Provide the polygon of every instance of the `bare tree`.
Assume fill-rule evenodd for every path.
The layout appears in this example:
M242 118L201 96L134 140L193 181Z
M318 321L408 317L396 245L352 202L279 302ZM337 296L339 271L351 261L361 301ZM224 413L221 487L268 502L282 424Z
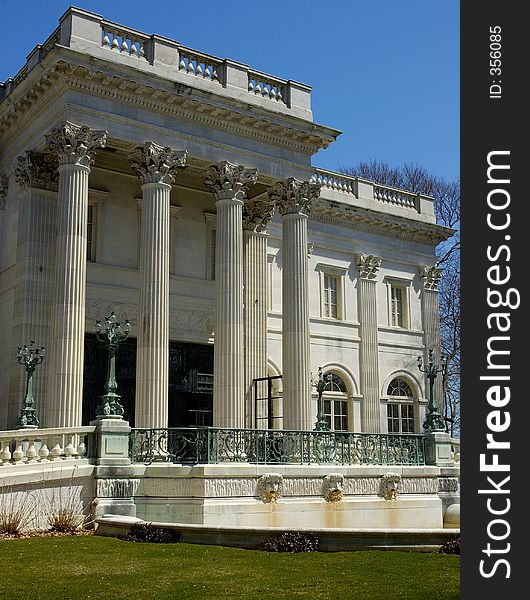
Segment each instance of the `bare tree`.
M393 167L382 161L372 160L367 162L362 161L351 167L340 169L343 173L364 178L381 184L435 197L435 213L439 224L455 229L454 235L439 245L436 250L438 267L442 268L443 272L439 287L440 293L440 318L441 352L447 359L447 368L443 378L444 414L448 431L452 436L459 435L460 429L460 236L459 232L460 218L460 181L448 181L429 172L421 166L405 162L401 167Z

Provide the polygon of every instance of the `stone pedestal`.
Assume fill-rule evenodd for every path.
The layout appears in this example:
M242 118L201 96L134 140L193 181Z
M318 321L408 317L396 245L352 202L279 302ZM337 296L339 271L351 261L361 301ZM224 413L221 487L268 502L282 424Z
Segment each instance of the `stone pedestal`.
M112 466L113 467L130 465L129 450L129 436L131 429L128 422L119 417L107 418L93 420L90 425L95 425L97 429L95 433L96 438L95 453L96 465Z
M427 465L431 465L443 467L446 466L454 466L451 449L451 437L445 431L428 431L425 432L425 461Z

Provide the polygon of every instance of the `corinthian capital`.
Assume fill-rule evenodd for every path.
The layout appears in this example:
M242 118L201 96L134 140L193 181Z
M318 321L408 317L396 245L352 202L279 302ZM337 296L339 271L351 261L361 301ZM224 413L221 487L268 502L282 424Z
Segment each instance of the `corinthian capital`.
M382 258L374 255L361 253L357 253L355 256L356 262L359 278L364 279L372 280L377 277L377 273L379 269L381 264Z
M422 281L424 289L433 291L438 290L438 284L441 278L442 274L442 269L435 266L420 265L419 270L420 277Z
M300 181L294 178L288 178L287 180L278 182L269 190L269 197L274 206L276 206L282 216L286 214L308 214L312 200L319 198L321 185L319 182L309 181Z
M247 184L256 182L258 173L257 169L248 169L241 165L236 165L232 164L227 161L223 161L216 165L212 165L203 173L202 178L203 183L214 195L217 200L230 199L245 200L247 189Z
M50 133L45 136L48 147L57 155L60 165L76 165L90 167L94 161L97 148L105 147L107 132L103 130L93 130L86 126L80 126L67 122L63 126L53 129Z
M58 187L58 160L56 155L51 153L38 153L34 151L26 151L25 155L18 156L15 168L15 178L18 185L22 187L28 188L32 187L46 190L57 191Z
M5 175L4 175L0 177L0 210L5 210L6 203L8 190L9 181L7 176Z
M274 208L272 204L268 201L258 200L246 200L243 206L243 229L248 231L263 232L266 228L272 217Z
M129 163L131 168L141 180L142 184L149 183L162 183L171 184L175 179L176 171L178 167L186 167L187 151L177 151L168 146L164 147L150 142L145 142L144 146L136 148L134 152L129 156Z

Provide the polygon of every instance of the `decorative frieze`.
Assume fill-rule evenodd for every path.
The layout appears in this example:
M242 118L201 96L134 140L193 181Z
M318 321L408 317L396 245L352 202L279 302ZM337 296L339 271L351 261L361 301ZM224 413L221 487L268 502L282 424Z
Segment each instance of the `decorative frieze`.
M175 178L177 167L186 167L187 151L177 151L168 146L160 146L152 142L147 141L143 147L136 148L129 156L129 163L132 170L136 173L142 184L151 183L159 183L172 184Z
M458 492L459 483L457 477L438 477L438 491L443 492Z
M293 177L277 182L268 192L270 200L279 211L282 216L289 214L301 214L308 215L312 201L319 197L321 186L320 182L310 181L300 181Z
M79 126L67 121L63 126L53 129L50 133L45 136L48 147L57 155L60 165L72 165L83 166L89 168L93 163L95 159L96 150L105 146L106 142L107 132L103 130L93 130L89 127L85 125Z
M419 268L419 273L424 289L433 291L437 291L439 282L441 278L443 270L435 266L431 266L421 265Z
M248 169L241 165L235 165L227 161L223 161L216 165L211 165L203 174L202 179L203 183L213 194L216 201L227 199L236 199L242 201L246 198L247 185L256 182L258 173L257 169Z
M364 279L372 280L376 279L382 260L382 258L371 254L357 253L355 256L355 260L359 278Z
M31 150L25 152L25 155L18 156L15 168L15 179L18 185L24 188L35 188L53 191L58 191L58 170L59 162L57 156L51 152L43 153L39 153Z
M96 479L96 496L103 498L130 498L135 495L140 483L140 479L126 478L120 479Z

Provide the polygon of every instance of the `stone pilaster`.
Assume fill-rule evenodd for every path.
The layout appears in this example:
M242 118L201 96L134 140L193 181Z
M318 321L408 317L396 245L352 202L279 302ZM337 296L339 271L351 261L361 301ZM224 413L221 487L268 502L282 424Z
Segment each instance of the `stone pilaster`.
M48 371L49 385L46 420L47 425L56 427L77 426L81 425L82 407L85 320L87 223L88 201L88 178L97 148L104 147L107 133L103 131L95 131L86 126L78 126L68 122L46 136L48 147L59 159L59 173L55 275L55 287L51 310L52 333L50 337Z
M439 298L438 285L442 275L442 269L435 266L430 266L422 265L418 267L420 279L422 284L421 302L422 310L422 321L424 333L424 342L426 350L433 349L436 364L441 364L440 347L440 327ZM443 389L442 378L440 374L435 380L434 385L434 395L438 408L439 412L443 417ZM425 389L429 390L429 381L425 376Z
M142 184L142 217L140 251L140 294L138 320L137 359L135 415L135 427L164 428L168 426L169 323L170 197L171 187L178 167L185 167L187 152L160 146L148 141L144 146L137 148L129 158L131 168L138 176Z
M281 214L283 231L282 246L282 304L283 308L282 331L283 399L283 429L308 430L313 428L313 420L311 401L310 329L309 324L307 231L307 215L311 201L319 196L321 185L310 182L302 182L290 177L284 182L279 182L269 191L269 197Z
M213 426L241 428L245 426L243 328L243 248L242 215L243 204L246 194L246 184L255 182L257 178L257 170L234 165L225 161L210 167L203 175L203 183L215 196L217 211L216 250L216 315L214 357L214 381Z
M50 309L52 300L55 253L56 218L58 178L58 162L55 155L28 151L23 155L18 157L15 169L15 179L20 189L18 201L19 208L15 284L15 290L12 362L8 412L8 421L12 426L19 415L24 393L26 379L24 371L16 360L17 348L34 340L41 346L50 347ZM33 383L33 390L37 415L42 424L46 415L46 380L44 368L38 371Z
M358 275L357 283L360 330L360 382L363 399L361 407L361 432L376 433L381 431L378 348L378 333L376 295L377 274L381 263L381 257L359 253L355 256Z
M243 207L243 241L244 269L243 278L244 300L244 347L245 379L244 383L245 395L245 422L247 427L267 428L266 414L262 410L256 415L253 379L267 377L267 236L265 229L272 216L273 207L268 201L258 200L247 200ZM258 382L258 397L264 397L266 389L265 382Z

